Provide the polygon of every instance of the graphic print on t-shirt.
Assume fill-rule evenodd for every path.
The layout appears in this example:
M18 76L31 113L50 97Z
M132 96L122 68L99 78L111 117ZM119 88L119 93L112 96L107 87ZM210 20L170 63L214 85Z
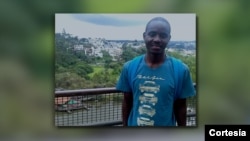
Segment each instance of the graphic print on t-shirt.
M143 80L142 83L139 84L139 89L141 93L141 94L139 97L140 104L138 109L139 115L137 119L137 122L138 126L154 126L154 122L155 122L152 117L156 114L155 105L157 104L158 100L157 94L160 90L160 85L157 84L155 80L164 80L164 79L159 77L153 76L147 76L137 75L137 78Z

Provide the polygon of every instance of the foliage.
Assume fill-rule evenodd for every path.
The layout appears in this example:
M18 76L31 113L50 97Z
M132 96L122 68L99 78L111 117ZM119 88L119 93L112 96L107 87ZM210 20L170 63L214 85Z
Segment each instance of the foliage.
M103 57L104 65L105 69L108 69L110 66L111 61L112 63L112 57L107 51L103 50L102 53L103 53Z
M136 49L131 47L132 46L123 46L122 49L123 51L121 57L123 62L124 60L124 62L128 61L136 56L137 56L136 51Z
M68 72L65 72L61 73L56 73L55 76L55 86L56 88L69 89L80 89L80 87L84 87L85 82L86 82L84 78L82 78L78 75L75 73Z
M55 37L56 37L55 68L55 83L56 88L71 89L93 88L106 87L114 87L117 81L122 69L123 64L127 61L131 60L135 57L146 53L146 46L136 47L138 48L132 47L128 43L124 43L122 47L122 55L116 58L119 61L114 61L112 56L108 53L110 52L104 50L102 51L103 57L90 56L81 50L73 50L74 45L81 44L85 44L88 48L91 46L87 39L84 38L80 39L69 34L65 30L62 34L56 33ZM179 52L171 52L167 54L175 57L180 59L189 66L190 71L194 82L196 81L196 65L194 56L184 56Z

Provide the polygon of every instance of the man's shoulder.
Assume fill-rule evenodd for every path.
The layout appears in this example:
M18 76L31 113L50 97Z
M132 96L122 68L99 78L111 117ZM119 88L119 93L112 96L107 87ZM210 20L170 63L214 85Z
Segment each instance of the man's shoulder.
M170 57L172 61L173 65L178 65L176 66L180 67L184 69L188 69L187 63L186 65L181 59L180 59L170 56Z
M140 55L135 57L131 60L129 61L134 62L140 60L144 57L144 55Z
M126 62L124 66L127 67L131 66L132 67L136 65L135 63L138 63L143 59L144 55L139 55L141 56L137 56L130 60Z

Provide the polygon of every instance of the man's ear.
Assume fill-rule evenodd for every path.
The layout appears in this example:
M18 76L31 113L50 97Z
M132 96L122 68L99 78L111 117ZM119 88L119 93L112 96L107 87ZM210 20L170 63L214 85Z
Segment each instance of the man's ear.
M170 41L171 37L171 35L169 35L168 39L168 43Z
M146 34L144 31L143 36L144 41L145 40Z

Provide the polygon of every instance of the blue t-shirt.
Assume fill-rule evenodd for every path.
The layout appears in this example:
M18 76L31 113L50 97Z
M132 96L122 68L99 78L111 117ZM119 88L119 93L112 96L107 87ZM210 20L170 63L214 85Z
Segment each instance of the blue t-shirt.
M128 121L128 126L176 126L176 123L174 115L173 106L175 100L174 96L175 92L175 88L174 73L172 62L170 58L166 57L165 62L156 68L151 68L147 65L145 61L144 56L143 57L141 63L138 67L135 76L136 77L133 83L133 88L130 87L129 78L129 74L128 66L132 61L125 63L118 82L116 86L117 89L124 92L131 92L133 95L133 105ZM181 94L176 98L186 98L195 94L193 86L191 79L189 71L186 65L183 77L184 76L182 88L183 88Z

